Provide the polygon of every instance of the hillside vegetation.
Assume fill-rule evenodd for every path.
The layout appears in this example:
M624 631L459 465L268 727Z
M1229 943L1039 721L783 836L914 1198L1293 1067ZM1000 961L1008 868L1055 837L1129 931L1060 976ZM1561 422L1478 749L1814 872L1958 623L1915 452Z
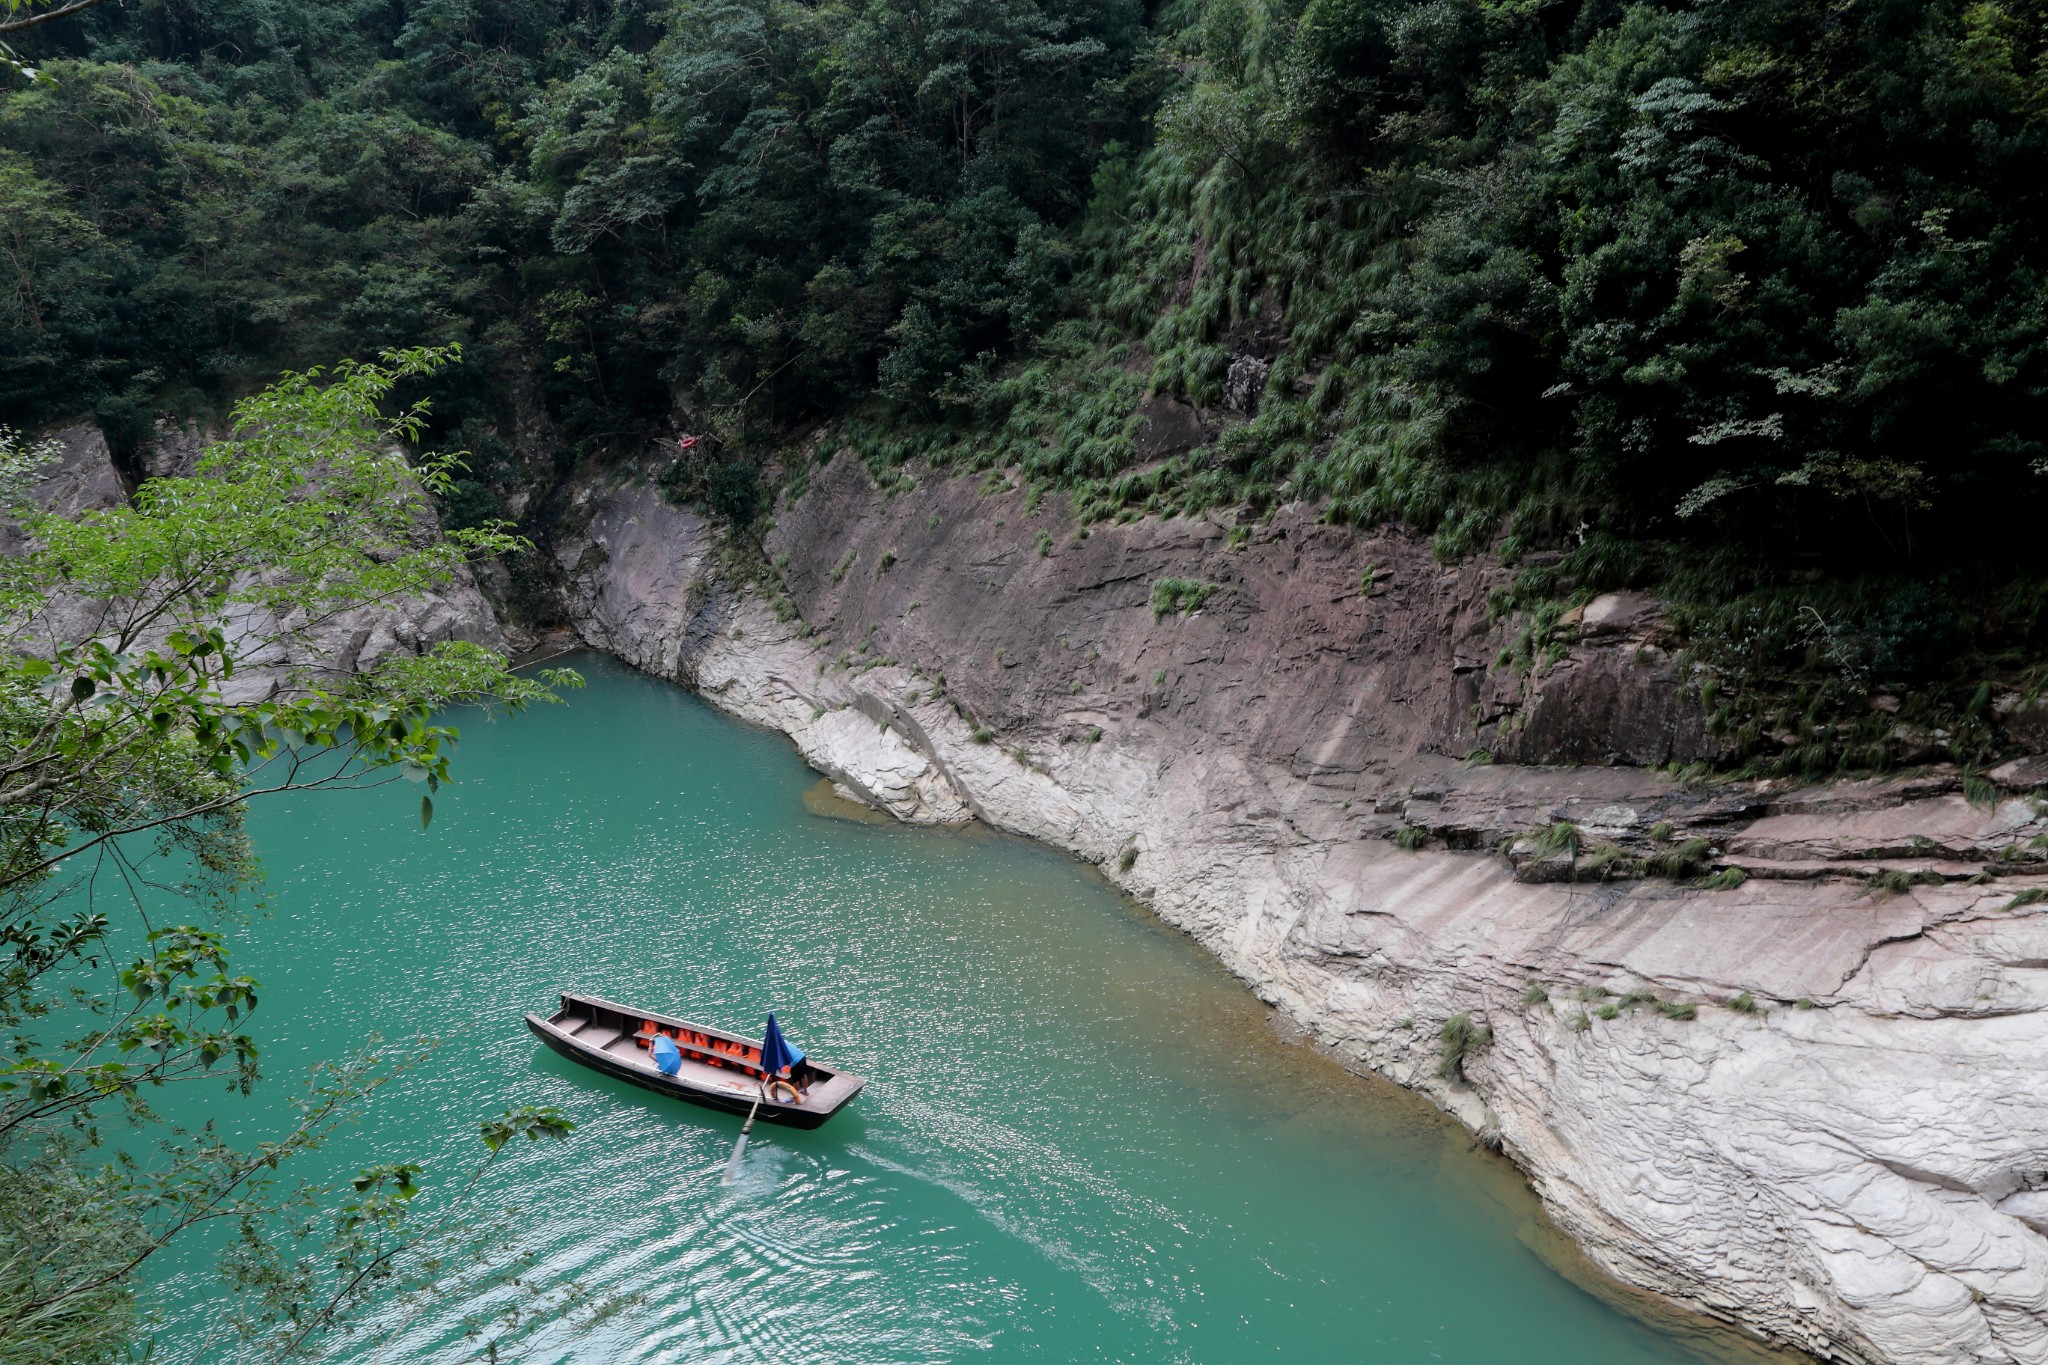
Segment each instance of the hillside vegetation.
M35 30L45 81L0 96L0 415L26 426L87 409L131 448L158 411L207 412L276 370L393 344L462 341L472 362L432 390L443 439L473 452L447 510L457 524L488 519L535 481L699 434L666 486L744 523L799 456L852 442L885 479L906 463L1011 464L1095 517L1317 502L1338 522L1416 526L1446 559L1495 552L1524 571L1500 609L1542 613L1611 586L1661 587L1683 641L1716 681L1730 760L1822 769L1897 761L1869 693L1908 690L1970 762L1999 751L1985 713L1996 697L2037 695L2048 645L2039 527L2048 495L2042 155L2048 143L2043 13L1999 0L1629 3L1612 0L1179 0L1162 8L1055 0L687 1L606 4L246 0L204 6L137 0ZM1142 457L1145 417L1169 399L1197 407L1208 437L1195 449ZM511 394L539 403L547 450L514 450Z

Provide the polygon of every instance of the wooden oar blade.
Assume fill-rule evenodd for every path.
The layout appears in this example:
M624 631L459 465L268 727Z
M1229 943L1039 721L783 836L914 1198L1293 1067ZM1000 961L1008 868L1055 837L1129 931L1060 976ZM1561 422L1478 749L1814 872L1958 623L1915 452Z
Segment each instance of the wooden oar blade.
M743 1132L739 1137L724 1170L721 1183L730 1185L738 1178L747 1141L747 1135Z
M721 1178L721 1184L731 1184L738 1178L744 1153L752 1125L761 1102L757 1099L749 1112Z

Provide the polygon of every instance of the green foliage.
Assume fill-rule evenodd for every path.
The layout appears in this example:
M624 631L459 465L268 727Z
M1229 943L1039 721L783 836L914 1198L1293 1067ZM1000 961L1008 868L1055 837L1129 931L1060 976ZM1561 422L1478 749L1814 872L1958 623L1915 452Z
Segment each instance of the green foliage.
M1920 885L1938 885L1944 880L1939 873L1931 871L1911 872L1900 869L1878 871L1863 878L1864 889L1881 898L1910 893L1913 887Z
M1508 555L1559 546L1558 576L1600 588L1655 582L1710 607L1759 591L1799 613L1814 565L1838 569L1865 601L1843 642L1878 675L1914 677L1946 665L1964 638L2043 642L2039 614L1978 607L1983 631L1960 631L1958 604L2000 593L2048 488L2040 430L2043 236L2025 151L2048 140L2048 106L2037 98L2040 18L2006 5L1950 2L1829 22L1770 0L1725 5L1569 4L1542 11L1470 3L1289 5L1218 0L1167 12L1159 52L1184 79L1166 81L1157 144L1101 162L1069 318L1042 335L1019 366L984 383L973 426L850 431L872 460L1011 462L1073 490L1083 518L1320 498L1334 522L1401 521L1431 532L1446 559L1498 542ZM1166 394L1219 411L1233 367L1251 357L1265 377L1205 450L1141 465L1134 439L1144 398ZM1791 772L1881 757L1876 739L1858 734L1801 741L1785 755ZM1982 583L1930 581L1914 564L1984 565ZM1530 637L1517 654L1524 669L1543 668L1564 641ZM1785 640L1803 653L1829 646L1795 624ZM1718 721L1738 746L1758 746L1733 714Z
M630 448L677 424L699 435L697 495L744 524L756 496L745 441L870 395L931 415L960 403L973 376L1049 321L1074 260L1070 232L1101 148L1137 125L1125 78L1141 39L1142 11L1125 0L1086 6L1018 0L934 12L909 3L796 5L776 0L658 6L400 4L386 9L304 0L263 20L205 10L166 25L118 6L31 37L52 51L44 82L0 96L0 275L0 409L32 422L84 409L140 435L154 406L216 403L266 368L389 345L399 336L471 342L494 370L537 374L539 398L580 455ZM495 406L482 375L460 392L473 411Z
M1429 832L1426 827L1410 824L1402 824L1395 832L1393 839L1396 846L1405 851L1417 851L1426 846L1429 840Z
M1493 1041L1492 1029L1482 1024L1474 1023L1468 1013L1461 1013L1448 1018L1440 1029L1441 1052L1438 1073L1443 1080L1456 1082L1464 1080L1464 1065L1467 1057L1490 1046Z
M132 1282L124 1269L147 1234L135 1210L123 1206L109 1174L95 1169L80 1139L53 1133L37 1144L10 1145L7 1179L0 1181L0 1246L37 1249L34 1256L15 1254L0 1261L0 1360L10 1365L37 1365L50 1361L96 1362L125 1360L138 1319Z
M1597 882L1641 876L1643 872L1642 862L1627 856L1615 845L1602 843L1596 844L1575 860L1572 870L1572 880L1580 882Z
M1712 844L1704 838L1693 838L1653 854L1645 860L1646 871L1653 876L1684 880L1702 875L1710 864L1712 856Z
M1818 563L1890 580L1846 638L1880 675L1939 667L1961 638L1953 603L1984 590L1914 572L1910 563L2009 564L2048 495L2038 155L2048 137L2040 16L2000 0L1957 0L1829 20L1776 0L1707 6L1573 0L1539 11L1467 0L1200 0L1166 9L1011 0L933 16L909 1L597 7L343 6L308 2L261 26L206 12L169 26L118 6L33 32L52 78L0 98L0 414L28 424L86 409L128 450L160 407L213 409L267 368L417 337L469 344L483 363L468 379L438 378L449 430L500 418L507 377L530 374L573 463L687 428L700 438L674 480L684 495L743 525L759 514L763 446L826 418L880 470L912 460L1020 467L1034 489L1069 488L1082 519L1317 499L1338 523L1403 522L1433 534L1438 555L1561 548L1581 584L1690 583L1718 605ZM1216 418L1207 449L1141 463L1142 402L1184 398ZM493 453L455 494L454 525L485 519L519 473ZM1873 739L1801 742L1794 767L1871 759ZM2036 640L2039 616L1984 610L1995 634ZM1522 663L1540 669L1565 642L1531 638Z
M2038 887L2031 887L2018 892L2006 902L2002 909L2006 911L2011 911L2031 905L2048 902L2048 888Z
M735 525L744 526L752 522L763 505L758 469L751 463L737 458L719 461L710 472L707 501L712 510Z
M1983 763L1993 747L1986 683L2048 647L2048 594L2026 552L2048 491L2039 155L2048 139L2041 16L2001 0L1958 0L1830 18L1775 0L1708 6L1574 0L1540 10L1462 0L1197 0L1163 9L1014 0L933 14L905 0L597 6L345 6L309 0L258 26L208 11L168 24L114 5L30 34L51 79L0 94L0 418L25 426L89 411L129 461L160 407L210 416L262 372L411 338L469 345L476 367L408 382L436 396L438 429L475 453L475 467L438 496L448 526L486 525L521 484L694 433L660 478L667 492L743 527L760 518L778 470L801 487L812 465L768 452L826 423L814 452L851 442L889 488L909 461L1018 471L1032 494L1063 488L1081 521L1311 501L1339 524L1406 523L1449 560L1495 545L1524 574L1496 610L1527 613L1503 664L1537 674L1572 646L1559 620L1573 592L1659 584L1692 657L1713 666L1705 713L1730 762L1785 777L1887 768L1913 747L1867 711L1870 687L1943 682L1930 708L1955 761ZM1141 460L1145 403L1169 398L1203 409L1204 447ZM561 448L514 454L496 442L511 390L532 390ZM1818 705L1781 726L1772 710L1796 686Z
M329 383L317 371L288 376L234 408L235 437L203 451L192 476L147 481L130 502L67 519L26 505L15 512L30 537L27 552L0 563L0 797L0 894L25 895L60 863L126 834L170 824L229 890L244 875L230 816L245 788L304 784L306 753L339 748L365 771L397 772L433 788L446 778L451 729L430 723L431 709L477 696L518 706L550 697L549 683L573 683L570 673L522 680L482 649L455 641L352 681L346 692L328 692L302 672L274 699L237 704L222 692L242 658L284 654L343 612L392 602L444 585L467 556L515 551L523 544L494 524L418 540L427 495L447 488L460 465L448 455L407 462L394 448L419 432L425 415L417 406L387 420L377 405L403 377L431 372L452 357L439 351L392 352L388 365L342 365ZM103 601L91 638L47 640L36 631L54 601ZM33 464L36 453L0 447L0 464ZM232 641L220 623L233 617L241 625Z
M328 1337L347 1330L354 1340L390 1343L419 1310L438 1300L503 1286L526 1270L529 1259L517 1253L516 1213L477 1208L474 1193L512 1138L564 1140L576 1126L552 1109L527 1106L508 1111L479 1125L485 1154L463 1177L436 1185L420 1163L395 1162L367 1168L333 1191L300 1192L287 1206L296 1217L267 1216L259 1207L244 1216L223 1260L223 1274L235 1291L226 1326L265 1359L286 1360L320 1355ZM476 1324L490 1338L489 1357L509 1347L533 1327L576 1308L580 1290L543 1295L542 1312L502 1312ZM382 1320L357 1327L372 1308L385 1310Z
M1738 1013L1755 1014L1762 1012L1762 1007L1758 1005L1752 993L1748 991L1744 991L1727 1003L1727 1008Z
M1220 589L1218 585L1175 577L1163 577L1155 581L1151 590L1150 601L1155 621L1170 615L1184 617L1200 610Z

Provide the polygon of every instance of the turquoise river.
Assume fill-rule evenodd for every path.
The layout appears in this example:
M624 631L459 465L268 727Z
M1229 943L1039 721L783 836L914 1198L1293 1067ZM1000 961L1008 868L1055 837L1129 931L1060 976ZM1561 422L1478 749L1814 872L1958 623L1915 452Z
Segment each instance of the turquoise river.
M600 1311L556 1311L505 1358L549 1362L1349 1362L1565 1365L1756 1360L1736 1342L1630 1312L1626 1297L1577 1268L1513 1169L1415 1096L1343 1070L1276 1029L1270 1012L1196 946L1065 855L985 830L921 830L844 818L783 738L732 721L681 690L580 655L590 685L562 706L465 726L456 776L422 832L414 786L296 796L259 807L252 828L269 872L270 908L237 930L240 960L266 986L257 1019L268 1079L249 1100L189 1091L167 1107L173 1119L207 1117L242 1142L278 1131L297 1076L374 1032L444 1039L434 1057L381 1092L360 1125L298 1163L297 1179L337 1180L375 1161L422 1160L431 1177L474 1165L477 1120L514 1104L555 1104L580 1124L569 1140L509 1149L477 1197L520 1207L530 1292L569 1294ZM759 1127L737 1184L718 1181L739 1122L600 1078L544 1051L520 1022L568 985L754 1032L772 1006L798 1045L872 1080L850 1109L811 1133ZM400 1332L340 1343L342 1359L452 1362L480 1357L463 1324L511 1299L457 1292L408 1315ZM212 1359L207 1320L219 1288L203 1255L159 1267L159 1361Z

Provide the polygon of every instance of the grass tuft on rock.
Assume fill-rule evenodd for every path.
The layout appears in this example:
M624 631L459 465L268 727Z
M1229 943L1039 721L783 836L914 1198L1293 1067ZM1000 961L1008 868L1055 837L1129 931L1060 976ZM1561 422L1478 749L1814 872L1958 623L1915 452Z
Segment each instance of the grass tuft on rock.
M1650 875L1677 880L1686 880L1703 875L1707 871L1712 854L1712 847L1708 839L1690 838L1676 846L1651 855L1644 864Z
M1464 1064L1467 1057L1490 1046L1493 1041L1493 1032L1489 1027L1473 1022L1469 1013L1461 1013L1447 1018L1440 1031L1442 1050L1438 1073L1441 1079L1461 1082L1464 1078Z
M1154 582L1150 596L1150 603L1155 620L1161 620L1170 615L1184 618L1200 610L1209 600L1223 589L1218 585L1197 580L1174 577L1164 577Z

